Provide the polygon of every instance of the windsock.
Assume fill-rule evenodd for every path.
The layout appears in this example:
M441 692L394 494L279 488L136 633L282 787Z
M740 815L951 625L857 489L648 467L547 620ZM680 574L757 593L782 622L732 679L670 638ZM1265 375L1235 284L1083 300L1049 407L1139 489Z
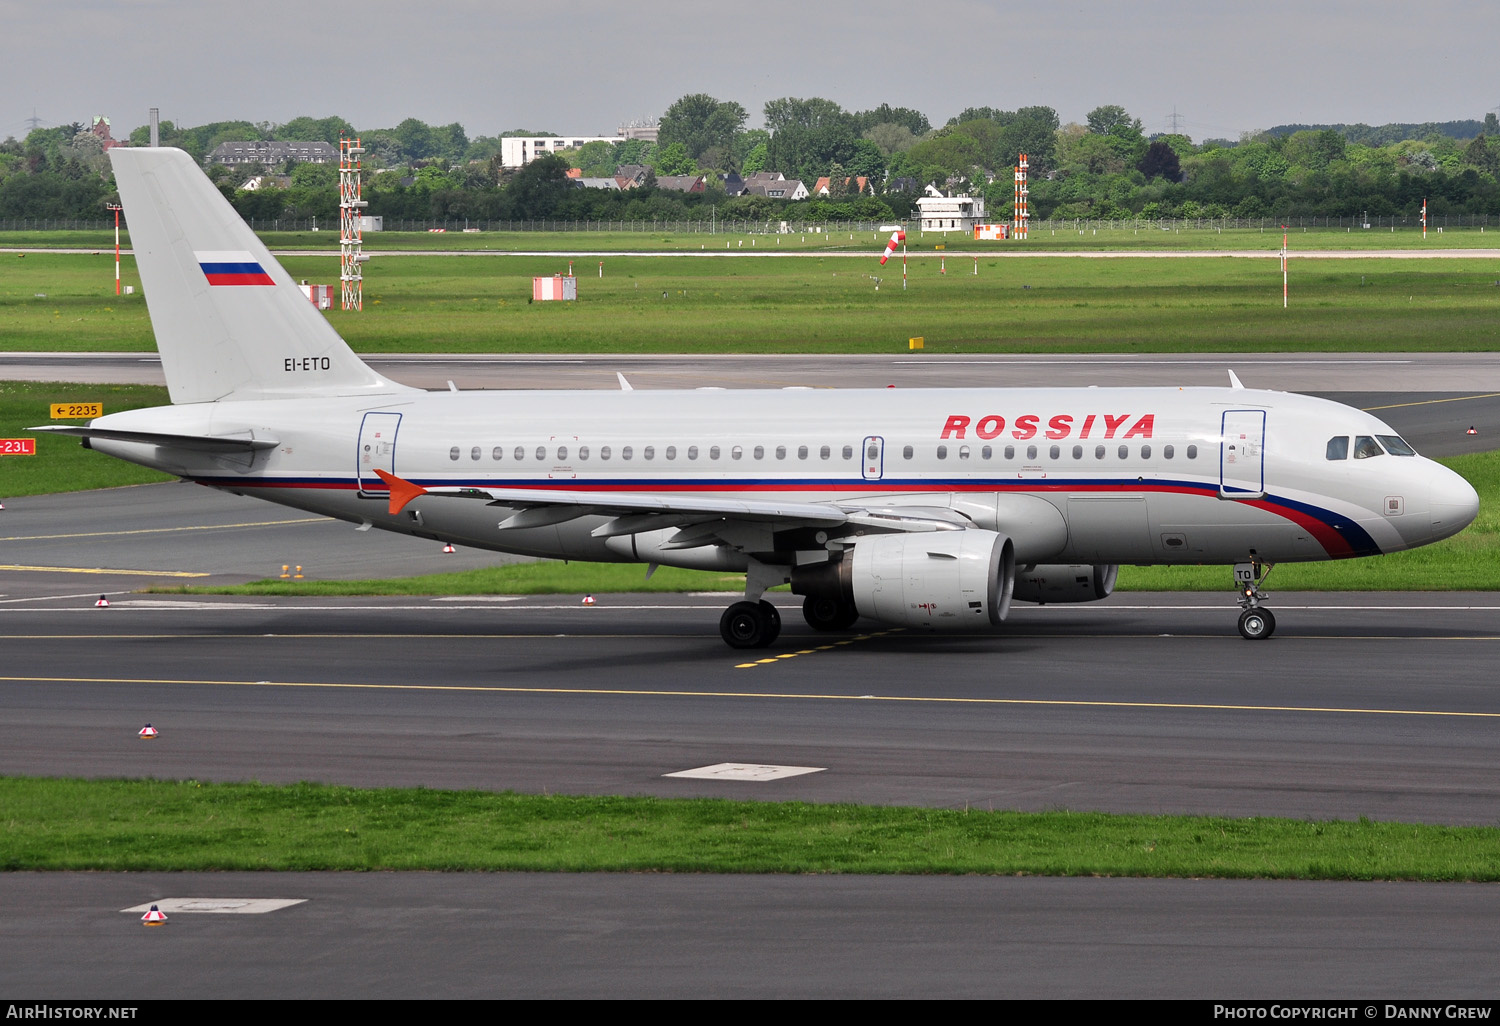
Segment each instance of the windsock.
M884 253L879 262L883 267L894 253L898 244L906 239L903 229L893 232L889 240Z

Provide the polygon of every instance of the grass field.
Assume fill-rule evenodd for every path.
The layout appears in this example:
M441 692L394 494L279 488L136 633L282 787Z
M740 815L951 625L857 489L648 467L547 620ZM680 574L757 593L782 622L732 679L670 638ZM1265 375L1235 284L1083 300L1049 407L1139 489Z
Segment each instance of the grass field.
M1500 264L1480 258L1439 260L1343 259L1292 264L1290 309L1282 310L1279 260L1238 258L986 259L951 258L945 275L931 252L912 261L906 291L896 263L881 269L873 256L796 258L613 257L581 263L578 302L531 303L531 277L567 271L566 257L381 256L367 264L363 313L328 312L334 327L360 352L527 353L893 353L906 351L908 337L923 336L928 352L1100 352L1435 351L1492 350L1500 346ZM34 253L0 255L0 351L150 351L154 345L143 297L113 295L113 256ZM335 282L337 267L330 257L287 257L284 265L299 280ZM139 284L132 261L126 260L124 281Z
M0 837L0 870L111 871L353 870L941 874L1462 881L1500 881L1500 829L1337 821L1116 815L1070 812L1030 813L686 799L544 796L418 789L364 790L337 786L57 780L0 777L0 805L7 811Z

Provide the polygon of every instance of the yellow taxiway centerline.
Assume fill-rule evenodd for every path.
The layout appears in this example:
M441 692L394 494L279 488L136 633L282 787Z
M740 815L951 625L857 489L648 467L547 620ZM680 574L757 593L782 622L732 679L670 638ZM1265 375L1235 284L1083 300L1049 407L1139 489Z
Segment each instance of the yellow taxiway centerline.
M0 683L167 685L454 692L539 695L543 694L599 696L767 699L833 701L873 701L902 703L1161 710L1312 713L1383 716L1500 719L1500 712L1407 709L1130 701L880 695L866 694L860 695L610 689L601 688L520 687L484 685L389 684L346 682L243 680L0 676Z

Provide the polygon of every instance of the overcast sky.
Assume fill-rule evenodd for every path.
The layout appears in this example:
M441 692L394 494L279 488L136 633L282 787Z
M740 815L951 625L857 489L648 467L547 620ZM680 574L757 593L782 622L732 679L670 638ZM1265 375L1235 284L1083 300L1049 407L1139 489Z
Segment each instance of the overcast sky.
M624 120L658 116L682 94L701 92L743 104L757 128L767 99L823 95L852 111L887 103L919 109L937 126L967 106L1052 105L1066 124L1102 104L1121 104L1151 132L1171 130L1174 109L1182 130L1198 141L1286 123L1382 123L1477 119L1500 105L1500 86L1489 63L1500 39L1500 4L1490 0L1262 0L1230 4L1201 0L1063 0L1002 3L991 0L857 0L853 3L575 0L564 2L248 0L231 6L181 0L0 0L0 136L24 137L34 110L44 127L109 115L118 138L147 121L150 106L181 126L231 119L282 122L299 115L342 115L360 129L391 127L410 116L435 124L461 122L471 137L521 127L571 134L612 135Z

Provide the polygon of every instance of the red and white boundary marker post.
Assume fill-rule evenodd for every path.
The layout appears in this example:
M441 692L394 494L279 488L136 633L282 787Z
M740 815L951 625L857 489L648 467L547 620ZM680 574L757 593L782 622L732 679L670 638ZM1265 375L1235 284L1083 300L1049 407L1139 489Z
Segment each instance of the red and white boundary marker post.
M1421 221L1423 233L1423 241L1427 239L1428 216L1427 207L1427 199L1424 197L1421 208Z
M107 204L107 209L114 211L115 226L115 283L117 296L121 295L120 252L119 223L120 212L122 208L121 205Z
M1286 309L1288 304L1288 291L1287 258L1288 238L1285 224L1283 226L1283 247L1281 253L1281 265L1283 273L1283 308Z

